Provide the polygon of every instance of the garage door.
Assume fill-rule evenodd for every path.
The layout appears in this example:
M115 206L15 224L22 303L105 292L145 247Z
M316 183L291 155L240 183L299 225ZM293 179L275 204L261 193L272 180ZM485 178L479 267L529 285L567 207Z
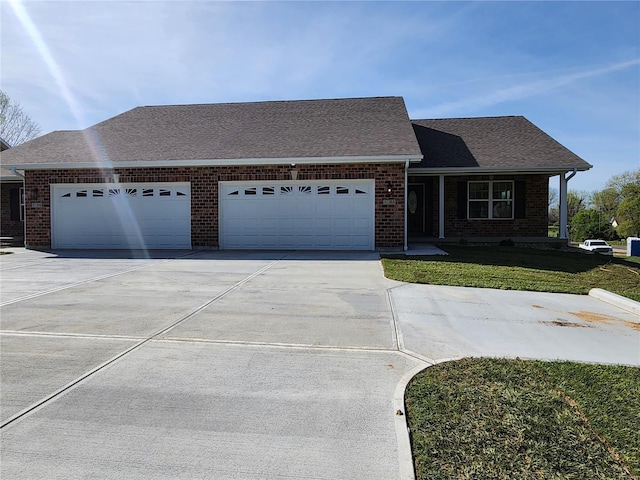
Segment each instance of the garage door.
M226 249L351 249L374 250L374 180L331 181L245 182L220 182L220 245Z
M131 248L136 249L191 249L190 192L190 183L133 183L129 184L88 184L52 185L52 248L107 249Z

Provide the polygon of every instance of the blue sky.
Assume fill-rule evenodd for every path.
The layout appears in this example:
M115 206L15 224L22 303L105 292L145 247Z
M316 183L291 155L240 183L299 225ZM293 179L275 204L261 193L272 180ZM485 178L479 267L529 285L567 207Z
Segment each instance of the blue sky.
M1 54L0 86L42 127L42 132L84 128L137 106L146 105L403 95L411 118L430 118L523 115L594 166L591 171L577 174L570 182L570 188L587 191L600 190L611 175L640 167L640 1L617 2L311 2L115 1L24 1L0 0Z

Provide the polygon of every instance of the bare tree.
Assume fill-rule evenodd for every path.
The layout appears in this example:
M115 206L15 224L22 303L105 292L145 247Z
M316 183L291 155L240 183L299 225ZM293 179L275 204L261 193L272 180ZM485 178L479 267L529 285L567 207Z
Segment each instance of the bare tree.
M638 169L624 172L619 174L614 175L607 181L606 187L615 189L619 193L624 189L627 184L631 184L640 185L640 168Z
M581 211L586 210L590 202L589 197L589 193L585 191L569 190L567 193L567 210L568 222L572 219L574 215Z
M621 197L621 190L613 187L608 187L600 191L594 192L592 196L592 200L593 208L604 216L609 220L614 216L622 198Z
M4 91L0 90L0 137L11 146L15 146L37 137L40 133L40 127L24 112L19 104L12 102L10 98Z

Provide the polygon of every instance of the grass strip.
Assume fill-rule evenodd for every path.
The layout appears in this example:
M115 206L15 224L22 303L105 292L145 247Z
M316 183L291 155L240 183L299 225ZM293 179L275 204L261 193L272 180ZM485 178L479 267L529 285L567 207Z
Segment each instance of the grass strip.
M387 256L381 260L386 276L391 279L413 283L536 291L556 293L585 294L592 288L601 288L640 302L640 264L635 259L531 248L502 246L481 247L447 246L441 247L450 255L421 257Z
M640 369L634 367L590 365L567 362L544 362L497 359L466 359L434 366L417 375L408 385L405 398L417 479L620 479L637 478L640 468Z

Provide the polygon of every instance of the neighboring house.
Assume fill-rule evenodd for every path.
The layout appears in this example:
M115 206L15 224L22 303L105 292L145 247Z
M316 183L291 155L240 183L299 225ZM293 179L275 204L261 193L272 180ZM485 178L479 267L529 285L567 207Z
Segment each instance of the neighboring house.
M31 248L124 248L327 249L399 250L411 239L484 239L541 240L546 237L548 177L561 175L561 204L566 191L566 174L592 167L522 117L410 121L402 97L370 98L139 107L81 131L56 131L2 153L2 166L24 170L26 199L26 245Z
M24 233L23 177L16 172L5 168L0 168L0 237L6 242L21 241ZM0 153L10 148L10 146L4 139L0 138Z

